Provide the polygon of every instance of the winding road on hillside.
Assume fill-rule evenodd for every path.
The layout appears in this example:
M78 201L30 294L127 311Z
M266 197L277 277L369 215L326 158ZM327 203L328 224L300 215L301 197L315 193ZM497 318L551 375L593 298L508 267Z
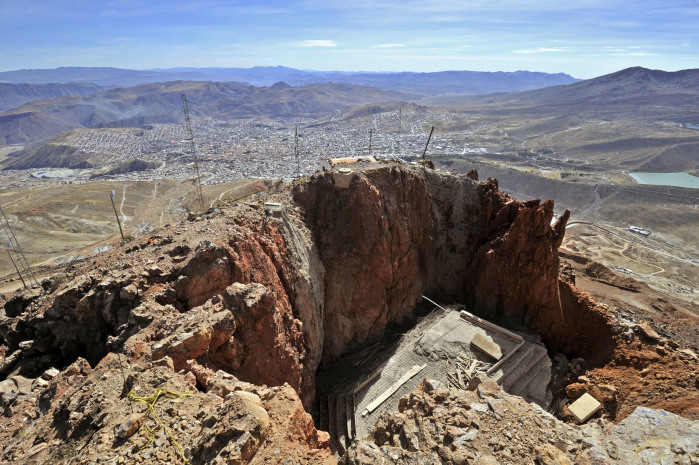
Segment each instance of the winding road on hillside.
M595 195L595 199L593 203L588 207L579 213L578 216L582 217L586 217L594 215L597 216L597 212L601 204L601 197L599 194L599 184L595 184L594 189Z

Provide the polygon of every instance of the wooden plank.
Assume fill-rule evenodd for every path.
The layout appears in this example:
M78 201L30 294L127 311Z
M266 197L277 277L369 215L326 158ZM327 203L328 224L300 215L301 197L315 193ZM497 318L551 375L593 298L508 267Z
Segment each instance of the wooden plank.
M361 414L364 416L372 412L377 408L399 389L405 383L426 367L426 365L418 366L420 365L415 365L397 381L366 407L366 410Z
M353 392L355 395L370 383L376 379L381 373L381 370L377 370L374 374L371 375L368 379L363 382L356 388L355 388Z
M478 360L473 360L472 364L471 365L468 370L468 376L471 377L472 377L476 369L479 362Z
M502 352L500 346L498 345L489 338L480 333L479 333L471 340L471 344L480 350L496 360L500 360L502 356Z

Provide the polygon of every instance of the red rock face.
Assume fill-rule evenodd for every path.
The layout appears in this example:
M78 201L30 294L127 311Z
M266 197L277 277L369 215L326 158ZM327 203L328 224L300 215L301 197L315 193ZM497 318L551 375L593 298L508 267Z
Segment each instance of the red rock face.
M21 341L33 340L33 351L17 355L20 372L35 372L83 356L96 363L109 351L125 353L131 360L145 363L168 356L176 370L194 366L230 372L243 381L274 386L290 384L308 409L314 396L314 376L322 358L325 362L382 336L387 325L411 318L415 304L424 295L443 301L464 301L472 311L494 319L525 320L538 329L546 341L566 351L586 350L586 340L576 336L579 321L608 334L607 316L603 311L586 313L591 304L566 283L559 284L557 250L562 240L567 214L552 229L553 201L519 202L498 191L495 179L481 183L466 176L455 176L420 166L377 165L337 182L332 172L318 175L297 186L285 197L284 211L274 215L256 206L236 207L211 218L198 220L162 231L163 240L120 247L81 271L60 289L11 310L14 316L0 322L0 332L9 353L16 353Z
M558 286L559 261L557 251L565 224L568 214L564 215L553 229L550 225L553 217L553 200L540 205L538 200L523 203L515 200L509 200L498 210L494 210L487 222L488 235L485 242L474 255L467 276L467 286L470 300L480 313L494 319L523 318L542 332L552 330L551 326L563 320Z
M306 222L313 233L325 271L325 338L322 358L327 361L356 346L381 336L387 323L401 320L410 314L423 289L422 263L426 261L432 223L430 197L426 189L425 179L416 172L397 168L384 168L354 176L348 189L335 185L332 173L317 177L296 190L295 197L306 213Z
M230 299L238 302L236 337L244 347L245 355L236 373L243 380L259 384L280 385L286 382L299 392L308 406L313 396L313 378L308 373L305 380L302 375L305 351L300 322L294 316L287 285L290 273L289 256L278 227L273 221L249 224L250 229L229 241L232 252L232 283L259 283L265 288L238 289L234 292L225 291Z
M574 351L584 350L585 345L576 341L575 305L562 309L559 287L559 264L558 253L568 216L568 211L552 226L554 201L517 201L499 191L496 179L481 183L468 177L448 175L424 168L384 167L354 174L348 188L339 187L330 173L315 177L308 183L295 188L294 198L305 213L305 220L314 237L326 272L324 361L328 361L342 353L379 337L389 323L399 322L411 315L415 303L424 294L446 301L453 299L465 301L471 310L490 319L531 324L555 348ZM608 330L601 315L597 327Z

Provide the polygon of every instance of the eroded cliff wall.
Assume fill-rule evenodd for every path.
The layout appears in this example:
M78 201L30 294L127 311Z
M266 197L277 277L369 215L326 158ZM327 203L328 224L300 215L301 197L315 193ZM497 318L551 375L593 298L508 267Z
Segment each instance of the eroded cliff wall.
M320 173L276 196L282 207L278 212L257 204L238 205L161 230L106 252L44 282L44 288L5 296L0 322L0 408L0 442L6 445L2 460L57 461L79 454L78 463L92 463L97 455L116 460L131 450L127 438L149 440L141 425L157 428L155 421L127 407L129 390L145 398L159 389L193 392L181 401L171 398L160 405L165 423L189 448L183 451L195 463L264 463L286 457L305 463L333 463L326 433L317 432L307 412L314 396L315 373L320 364L381 337L387 325L411 318L416 302L424 295L443 301L465 302L471 311L494 320L530 324L551 348L584 357L595 367L608 362L618 372L653 365L685 373L686 388L694 381L689 362L667 347L641 351L648 336L635 336L633 328L622 329L608 310L574 288L573 277L559 271L558 248L563 238L567 212L553 224L553 201L516 201L498 190L497 181L449 174L418 165L378 164L347 174ZM135 453L142 460L181 460L178 450L151 450ZM380 441L362 446L369 452L388 446ZM158 448L169 441L162 433L155 441ZM523 451L522 464L532 453Z
M559 292L557 250L563 236L566 214L552 228L553 202L519 202L500 192L494 179L484 182L419 166L400 164L377 164L339 179L334 173L317 174L281 196L283 211L273 213L260 206L239 206L209 217L164 230L144 242L114 250L86 265L55 290L11 304L14 313L0 323L0 333L21 372L37 372L51 365L70 363L81 355L95 365L108 351L123 352L136 362L171 356L176 370L185 369L189 360L213 369L222 369L254 384L292 385L308 408L314 393L314 376L319 364L379 338L388 324L410 319L416 302L425 294L441 300L462 300L474 311L492 319L525 321L538 329L545 340L563 349L584 350L569 343L577 328L566 320ZM31 346L19 346L22 341L33 341Z

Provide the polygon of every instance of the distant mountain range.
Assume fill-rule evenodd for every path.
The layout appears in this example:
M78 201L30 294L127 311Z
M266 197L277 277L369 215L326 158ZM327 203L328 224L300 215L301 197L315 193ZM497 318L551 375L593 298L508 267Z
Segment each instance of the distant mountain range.
M566 145L570 154L581 157L603 157L618 163L623 159L640 170L656 172L695 171L699 169L699 131L688 130L677 133L671 130L664 131L662 127L675 128L687 123L699 126L699 68L670 72L634 67L595 78L567 85L516 93L473 96L445 99L441 103L465 107L482 114L503 115L533 121L510 131L516 137L528 138L536 134L562 134L571 128L578 129L592 121L625 122L630 130L611 135L608 139L598 139L590 129L589 137L582 136L583 132L570 136L570 142L565 142L566 137L559 137L560 145ZM431 103L440 103L438 96Z
M176 81L163 83L151 83L128 88L119 88L100 91L87 96L66 96L32 102L0 114L0 145L33 142L47 139L71 129L83 127L132 127L152 123L183 122L181 93L187 93L191 113L195 116L204 116L222 120L247 117L316 117L349 107L368 103L407 100L416 96L398 92L382 90L370 87L328 83L294 87L281 83L268 87L257 87L238 83Z
M66 84L12 84L0 82L0 112L6 111L32 101L54 98L67 95L71 95L86 96L103 89L95 84L70 83Z
M43 93L84 92L90 95L67 95L31 102L0 114L0 145L35 142L49 139L71 129L85 127L133 127L151 123L182 122L181 93L187 93L192 115L223 120L250 117L321 117L338 110L347 111L347 117L361 117L378 112L398 102L417 102L464 108L483 113L536 116L534 123L518 128L519 136L560 131L576 126L585 119L643 118L654 121L699 123L699 69L667 72L635 67L589 80L528 91L482 95L438 95L426 98L423 94L384 90L378 88L340 83L313 84L293 87L284 81L263 87L235 82L208 82L180 81L142 84L138 86L95 91L93 84L74 84L38 87L21 87L25 95L39 95ZM655 164L647 167L662 170L671 168L693 169L697 146L693 139L664 140L660 141L635 138L631 141L619 141L625 147L665 145L672 141L672 149L653 159ZM65 78L74 77L78 70L84 70L86 79L96 76L88 73L98 70L109 75L108 68L60 68ZM617 149L590 143L576 147L579 152ZM0 89L11 89L15 98L23 98L16 85L9 87L0 85ZM259 79L269 75L266 68L252 68L260 73ZM302 71L279 68L281 72L303 74ZM450 73L430 73L445 79ZM375 80L385 79L383 75L373 74ZM163 71L153 71L152 78ZM115 70L127 74L129 70ZM359 79L357 74L348 77Z
M307 71L278 66L274 67L233 68L185 68L142 70L133 70L113 68L78 67L65 67L54 69L21 70L0 72L0 82L15 83L90 83L109 88L133 86L148 83L180 80L226 82L239 82L257 86L269 86L281 80L293 86L332 82L375 87L386 90L394 90L425 95L460 94L478 94L520 91L576 82L575 78L563 73L553 74L526 71L506 72L450 71L426 73L406 72L339 72Z
M593 105L597 106L640 105L680 106L685 107L699 104L699 69L690 69L673 72L646 69L641 67L633 67L603 76L566 85L549 87L523 92L509 94L465 97L462 101L477 103L498 103L509 106L552 105L556 106L569 105Z

